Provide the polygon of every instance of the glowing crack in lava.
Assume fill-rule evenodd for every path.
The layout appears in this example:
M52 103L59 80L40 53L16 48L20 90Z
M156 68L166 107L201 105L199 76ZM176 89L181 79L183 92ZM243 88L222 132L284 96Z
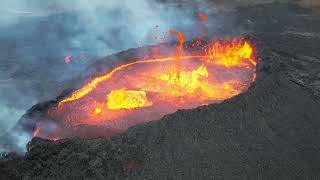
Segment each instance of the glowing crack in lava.
M101 136L108 136L109 130L123 131L132 126L141 123L160 119L164 115L175 112L179 109L187 109L211 103L219 102L237 95L246 90L256 77L256 62L254 49L253 45L244 39L240 39L224 41L221 40L212 42L207 46L201 49L200 53L196 55L184 55L183 48L183 34L178 34L180 42L176 49L177 53L175 57L171 57L156 59L138 60L130 63L118 66L109 72L92 80L79 89L75 91L68 97L60 101L59 105L50 109L46 115L47 121L52 123L39 123L34 135L56 140L61 138L80 137L85 138Z

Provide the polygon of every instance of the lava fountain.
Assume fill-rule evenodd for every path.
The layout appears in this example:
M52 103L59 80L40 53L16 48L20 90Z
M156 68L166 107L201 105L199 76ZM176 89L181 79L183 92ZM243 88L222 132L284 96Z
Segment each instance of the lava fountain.
M34 135L54 140L73 137L90 138L101 136L108 136L114 132L121 132L136 124L160 119L164 115L175 112L179 109L188 109L211 103L219 102L237 95L246 90L255 79L256 75L256 67L255 50L252 44L244 39L227 40L225 41L221 40L215 41L202 48L197 54L191 54L183 50L183 33L176 33L180 43L176 47L176 56L154 59L149 59L137 60L127 64L120 65L104 75L94 78L82 87L74 91L71 95L60 101L58 105L50 109L45 116L45 120L38 122Z

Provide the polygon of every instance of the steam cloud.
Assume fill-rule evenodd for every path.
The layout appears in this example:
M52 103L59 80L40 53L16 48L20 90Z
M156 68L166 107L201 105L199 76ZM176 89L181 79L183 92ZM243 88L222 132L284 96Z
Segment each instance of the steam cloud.
M61 93L63 84L78 74L96 59L103 56L130 48L159 43L155 37L161 37L162 33L171 29L186 32L187 39L193 38L190 30L194 30L195 23L192 19L195 9L183 10L175 6L147 0L71 0L54 0L50 1L36 0L2 0L0 10L0 95L0 137L8 130L14 126L27 109L38 102L54 98ZM20 151L25 149L25 145L29 139L28 135L17 136L13 135L13 142L17 142ZM63 58L68 55L72 56L70 64L65 63ZM0 147L1 152L7 150Z

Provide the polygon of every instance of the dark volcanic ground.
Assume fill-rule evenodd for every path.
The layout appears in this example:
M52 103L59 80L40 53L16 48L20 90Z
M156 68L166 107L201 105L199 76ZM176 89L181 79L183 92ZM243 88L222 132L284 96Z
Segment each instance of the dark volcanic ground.
M259 62L257 72L257 80L248 91L238 96L220 103L189 110L181 110L173 114L165 116L159 121L131 128L128 132L108 139L81 140L76 139L53 142L35 138L28 145L28 151L24 157L13 154L5 155L0 161L0 179L150 179L313 179L320 178L320 50L320 16L317 12L302 8L295 5L274 3L265 5L257 5L250 7L242 7L233 12L222 14L228 24L221 26L221 34L226 34L241 30L248 33L257 46ZM139 51L139 49L129 51Z

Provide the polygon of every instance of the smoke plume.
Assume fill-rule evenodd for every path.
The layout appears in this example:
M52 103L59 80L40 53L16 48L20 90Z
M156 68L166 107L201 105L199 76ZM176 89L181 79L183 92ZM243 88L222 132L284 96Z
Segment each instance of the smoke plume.
M146 0L107 0L54 0L50 1L36 0L3 0L0 9L0 92L0 137L15 125L28 108L39 102L54 98L61 93L63 85L71 79L77 76L90 64L94 63L97 58L131 48L160 43L158 39L171 29L185 32L186 39L190 39L197 35L190 31L195 29L195 12L202 9L198 9L188 3L191 8L182 8L172 3L164 3ZM12 141L17 143L24 150L25 145L30 138L26 135L17 137L13 134L12 136L17 138ZM0 148L1 152L6 150Z

